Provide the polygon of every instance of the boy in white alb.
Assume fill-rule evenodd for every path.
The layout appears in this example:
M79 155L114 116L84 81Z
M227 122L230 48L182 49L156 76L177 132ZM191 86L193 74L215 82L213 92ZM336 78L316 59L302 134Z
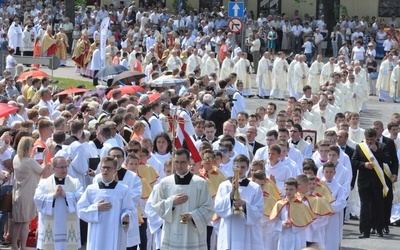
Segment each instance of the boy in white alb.
M334 213L329 219L328 223L325 228L325 242L326 250L335 250L339 249L343 234L343 223L344 209L346 205L346 200L345 191L343 188L334 178L336 172L335 170L335 166L332 162L328 162L323 165L323 170L322 172L324 176L323 179L331 190L332 196L336 199L331 203Z
M277 145L273 145L269 147L268 152L268 161L265 167L265 170L267 177L271 178L275 177L276 183L279 189L282 190L284 189L284 183L286 179L291 177L292 173L290 169L285 165L281 162L279 160L281 152L281 148Z
M329 162L331 162L335 165L335 169L336 173L334 177L334 178L343 188L345 192L345 195L346 199L349 195L351 190L350 183L351 185L351 179L352 179L347 169L342 165L338 162L340 149L338 146L329 146L328 151L328 158ZM322 172L322 168L323 167L319 168L317 173L317 177L321 179L323 176Z
M223 250L228 249L232 250L251 249L263 249L263 244L260 221L263 215L264 202L262 191L259 185L246 178L246 174L249 167L249 159L244 155L241 154L235 157L233 165L238 169L237 179L227 180L221 183L218 189L215 199L215 212L221 218L218 236L218 249ZM240 195L240 199L235 199L235 193L238 189Z
M278 201L273 208L269 219L274 222L274 229L279 232L278 250L297 250L306 247L306 240L305 229L315 220L315 216L309 207L296 198L296 194L298 186L297 181L293 178L288 178L284 184L284 190L286 197Z

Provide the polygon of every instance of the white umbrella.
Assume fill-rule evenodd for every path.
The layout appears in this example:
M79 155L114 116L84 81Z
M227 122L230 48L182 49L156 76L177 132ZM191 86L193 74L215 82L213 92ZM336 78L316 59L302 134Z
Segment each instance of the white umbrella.
M170 88L171 86L175 86L183 84L186 80L169 75L167 76L162 76L150 82L150 86L153 87L165 87Z

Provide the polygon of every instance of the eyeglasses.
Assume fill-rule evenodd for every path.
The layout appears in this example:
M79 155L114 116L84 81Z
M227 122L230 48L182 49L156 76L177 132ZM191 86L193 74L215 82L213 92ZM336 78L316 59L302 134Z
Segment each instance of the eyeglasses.
M115 169L115 167L105 166L101 166L101 169L105 171L109 171L113 169Z
M296 133L300 131L290 130L291 133Z
M229 151L229 149L219 149L219 152L222 153L228 153Z
M205 161L212 161L215 159L211 157L206 157L202 160Z
M57 169L63 169L61 170L68 169L68 166L61 166L57 167L53 167Z
M135 153L138 153L139 151L139 149L127 149L128 154L129 153L133 153L131 152Z
M328 101L333 101L333 99L328 99Z

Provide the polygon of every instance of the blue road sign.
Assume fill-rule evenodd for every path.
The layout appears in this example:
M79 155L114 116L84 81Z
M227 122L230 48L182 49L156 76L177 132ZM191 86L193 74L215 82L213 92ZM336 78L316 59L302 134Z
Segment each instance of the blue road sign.
M244 2L229 2L228 7L228 17L232 18L236 17L239 18L243 18L244 16L244 11L245 9Z

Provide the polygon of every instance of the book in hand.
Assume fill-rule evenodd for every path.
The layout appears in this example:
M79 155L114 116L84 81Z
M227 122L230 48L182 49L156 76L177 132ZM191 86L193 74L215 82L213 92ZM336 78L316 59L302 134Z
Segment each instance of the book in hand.
M98 165L100 162L100 157L96 157L92 158L89 158L89 168L93 170L94 171L96 171L98 167Z

